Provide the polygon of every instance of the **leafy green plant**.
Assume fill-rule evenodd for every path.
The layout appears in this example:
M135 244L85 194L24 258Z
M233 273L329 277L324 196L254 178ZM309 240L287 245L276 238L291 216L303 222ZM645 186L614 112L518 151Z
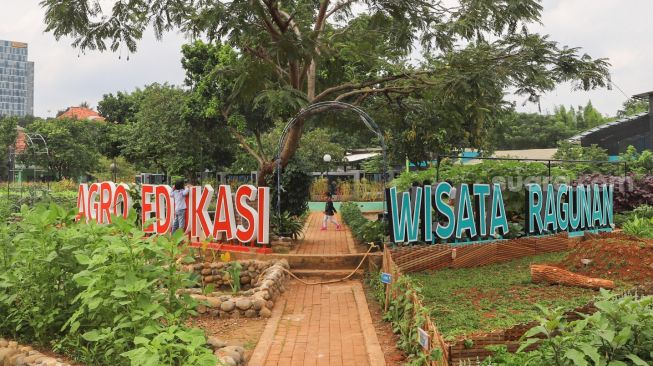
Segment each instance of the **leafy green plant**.
M599 366L650 365L653 359L653 297L649 296L640 297L633 295L622 296L602 290L599 298L595 303L598 311L591 315L583 315L580 320L568 321L563 310L559 308L552 310L541 308L543 316L538 319L539 324L527 332L517 353L509 357L504 351L485 361L483 365L547 365L566 366L589 365ZM523 351L533 345L539 346L536 350L528 352Z
M346 202L341 205L341 214L345 223L349 226L355 238L360 242L367 243L372 242L377 243L381 243L385 240L386 226L382 221L372 221L365 218L362 213L359 207L355 203Z
M271 227L272 232L278 236L282 236L289 237L295 240L299 239L303 233L304 226L306 219L305 215L299 216L292 216L287 212L283 212L281 215L277 214L273 214L270 221Z
M233 293L236 293L240 291L241 287L240 279L240 275L242 270L242 265L236 261L231 262L226 270L230 275L230 279L229 283L231 287Z
M410 358L408 364L411 365L425 365L442 358L442 350L435 346L430 353L424 353L419 342L419 335L417 331L417 327L423 327L428 314L428 309L420 306L416 307L412 299L420 297L420 288L416 286L407 276L400 276L390 285L393 293L397 295L393 298L391 295L388 311L384 313L383 319L392 323L393 332L399 335L399 340L397 346L408 354Z
M296 160L294 160L284 168L281 177L281 212L287 212L292 216L302 216L308 209L308 202L310 195L310 188L312 181L312 177L305 172L310 171L304 167ZM272 199L272 207L277 207L277 175L274 174L269 177L268 182Z
M0 228L0 313L6 314L0 321L0 333L27 342L50 346L85 364L138 365L215 365L216 359L208 347L202 330L185 327L188 316L195 314L196 302L187 295L178 295L178 290L196 284L190 275L179 270L178 259L193 260L184 256L183 234L179 232L172 236L154 236L148 237L135 225L133 219L113 218L113 224L105 225L74 223L74 210L68 211L56 205L39 205L32 209L22 206L20 221Z
M614 219L615 225L622 227L625 223L631 219L636 216L642 218L653 218L653 207L647 204L638 206L631 211L623 212L619 214L615 214Z
M646 218L635 216L623 224L623 231L627 234L645 238L653 238L653 218Z

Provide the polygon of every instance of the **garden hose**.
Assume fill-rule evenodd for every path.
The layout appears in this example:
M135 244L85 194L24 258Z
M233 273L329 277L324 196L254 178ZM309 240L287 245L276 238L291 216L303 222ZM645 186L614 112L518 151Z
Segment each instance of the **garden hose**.
M337 279L325 281L313 282L308 282L300 278L289 270L284 268L282 268L284 272L286 272L292 277L302 283L306 285L315 285L328 284L340 282L347 280L353 276L360 268L371 251L373 249L379 247L373 243L369 243L370 247L363 257L358 265L350 274L345 277L341 279Z

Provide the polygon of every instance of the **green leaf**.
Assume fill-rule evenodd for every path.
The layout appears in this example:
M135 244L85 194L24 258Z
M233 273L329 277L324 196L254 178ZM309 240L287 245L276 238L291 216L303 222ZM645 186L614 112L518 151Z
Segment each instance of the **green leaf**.
M595 366L600 364L600 360L601 358L597 350L594 346L587 344L581 343L578 347L583 351L585 355L591 359Z
M87 332L82 335L83 336L81 337L90 342L96 342L107 338L107 334L103 334L99 331L97 330L93 330L88 332Z
M650 366L650 364L643 360L638 356L634 354L629 354L625 357L629 359L635 364L633 365L642 366Z
M572 360L575 366L587 366L588 364L586 360L585 359L585 355L579 351L574 349L569 349L565 352L564 357L571 360Z

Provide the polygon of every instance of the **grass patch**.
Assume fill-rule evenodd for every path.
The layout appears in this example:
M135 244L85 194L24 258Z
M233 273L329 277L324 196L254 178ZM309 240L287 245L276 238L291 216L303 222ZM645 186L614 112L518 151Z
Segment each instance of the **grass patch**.
M588 303L597 293L593 290L570 287L556 286L531 283L529 264L554 263L560 262L568 253L551 253L528 257L509 262L476 268L460 269L448 269L436 271L410 274L420 285L425 302L439 329L445 337L460 337L502 329L533 320L540 314L535 303L549 308L562 307L570 310Z

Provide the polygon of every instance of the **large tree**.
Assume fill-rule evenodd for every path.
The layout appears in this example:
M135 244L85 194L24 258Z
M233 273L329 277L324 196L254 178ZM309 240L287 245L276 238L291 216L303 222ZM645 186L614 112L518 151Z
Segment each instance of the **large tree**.
M172 174L195 178L195 173L208 170L215 171L229 164L232 158L230 151L232 139L227 135L220 135L218 126L196 116L192 109L188 109L189 93L181 88L164 84L153 84L135 92L139 95L139 102L132 122L120 126L123 135L120 141L121 153L132 163L143 169L155 169L166 174Z
M47 142L49 153L48 157L42 153L43 145L36 145L30 148L21 157L27 165L35 165L49 168L49 172L59 179L67 178L74 179L89 174L96 168L101 155L99 151L100 131L104 122L72 119L52 119L48 120L40 120L28 125L27 132L41 134Z
M539 21L542 8L538 0L460 0L456 1L386 0L234 0L115 0L110 8L98 0L44 0L40 2L46 10L46 29L58 37L73 36L73 45L82 49L117 50L123 44L133 53L146 28L151 25L159 38L166 31L178 28L192 35L228 44L240 55L243 73L231 95L254 91L266 107L273 105L270 101L288 101L295 113L304 105L329 100L337 100L360 104L371 96L383 94L389 97L410 93L435 83L455 86L459 75L450 65L478 70L482 68L506 70L505 88L513 88L535 102L540 93L552 89L558 82L574 80L583 89L607 85L607 63L601 59L595 60L574 48L562 47L543 36L527 32L527 24ZM303 119L292 128L280 155L283 165L288 162L298 147L304 125ZM216 105L225 121L230 121L231 103L238 98L226 98ZM420 46L429 60L421 65L410 62L410 54ZM274 169L274 161L261 161L261 180ZM256 148L243 146L253 155L258 155ZM473 123L484 123L482 117Z

